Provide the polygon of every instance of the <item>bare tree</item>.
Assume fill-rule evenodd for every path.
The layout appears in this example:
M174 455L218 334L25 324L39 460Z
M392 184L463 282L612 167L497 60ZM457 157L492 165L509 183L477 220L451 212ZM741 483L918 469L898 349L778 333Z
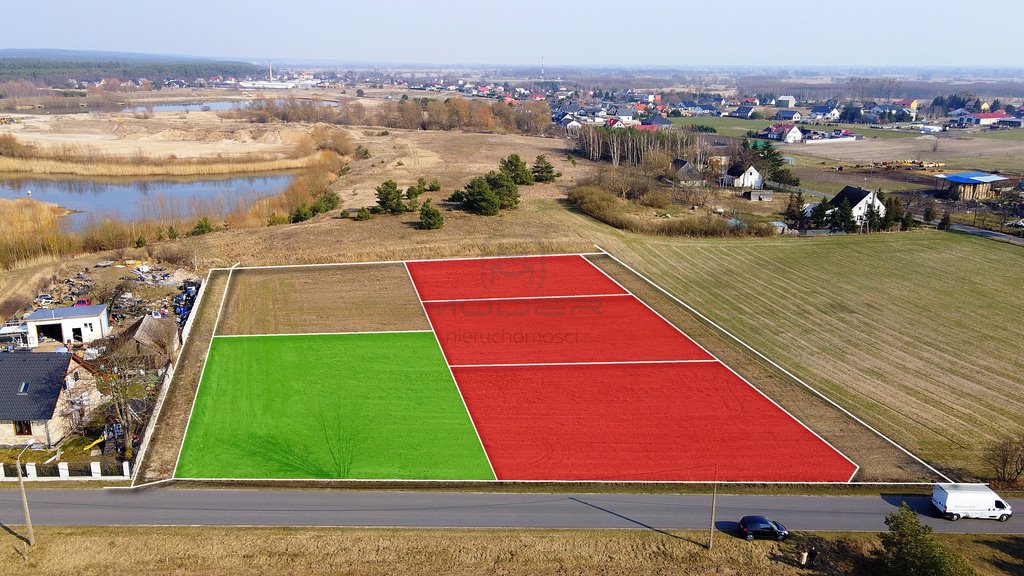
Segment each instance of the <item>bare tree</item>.
M992 445L985 451L985 460L995 479L999 481L1012 484L1018 481L1024 473L1024 434L1016 438L1007 438Z

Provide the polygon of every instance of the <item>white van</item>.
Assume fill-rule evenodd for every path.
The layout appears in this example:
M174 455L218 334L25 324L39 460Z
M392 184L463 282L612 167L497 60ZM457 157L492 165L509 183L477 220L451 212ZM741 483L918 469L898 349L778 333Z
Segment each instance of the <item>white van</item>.
M982 484L936 484L933 488L931 502L945 518L955 521L961 518L979 518L996 519L1003 522L1007 521L1013 514L1011 506L987 486Z

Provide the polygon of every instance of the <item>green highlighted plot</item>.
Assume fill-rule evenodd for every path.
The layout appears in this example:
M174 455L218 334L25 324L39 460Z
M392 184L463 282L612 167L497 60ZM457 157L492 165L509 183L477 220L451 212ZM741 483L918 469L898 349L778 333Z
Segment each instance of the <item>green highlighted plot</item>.
M325 335L217 337L213 341L175 474L177 478L372 479L491 480L495 478L432 332Z

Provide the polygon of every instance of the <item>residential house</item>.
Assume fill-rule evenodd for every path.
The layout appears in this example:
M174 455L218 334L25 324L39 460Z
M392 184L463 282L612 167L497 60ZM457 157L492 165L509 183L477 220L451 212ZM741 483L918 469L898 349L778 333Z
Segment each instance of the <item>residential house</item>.
M28 348L34 348L47 339L65 344L84 344L107 336L110 332L107 305L93 305L48 309L40 309L33 312L23 319L28 331Z
M869 208L873 205L880 216L885 216L885 206L878 197L876 192L856 187L846 186L835 196L828 202L832 208L839 208L842 204L844 200L848 202L852 209L854 219L858 224L863 225L866 221Z
M795 124L782 123L771 125L761 132L762 137L770 140L774 140L786 143L793 143L802 140L802 132Z
M698 107L704 115L721 116L723 112L712 104L702 104Z
M654 126L660 128L666 128L672 126L672 122L659 114L654 114L642 120L642 125L647 125Z
M675 159L672 163L673 170L675 171L675 178L681 186L702 186L706 183L704 176L700 169L692 162L681 159Z
M59 442L70 431L88 417L91 410L100 404L102 397L96 385L97 370L75 355L56 352L43 353L39 352L18 351L14 352L0 352L0 446L22 446L28 444L43 444L50 447Z
M896 100L891 103L895 106L902 108L909 108L913 110L918 110L919 102L917 99L909 98L902 99Z
M796 97L785 95L787 96L781 96L776 99L776 103L778 107L785 108L791 108L795 107L796 103Z
M834 105L822 105L818 106L814 106L811 110L809 117L810 120L831 121L837 121L840 115L840 111Z
M774 119L787 122L799 122L802 118L802 114L798 110L788 109L778 110Z
M741 118L750 119L755 111L754 106L741 106L729 115Z
M626 106L621 106L617 108L615 116L621 121L629 122L633 121L636 113L635 111Z
M741 164L736 164L729 168L721 180L722 185L731 187L761 189L763 186L763 179L759 172L752 166L745 168Z

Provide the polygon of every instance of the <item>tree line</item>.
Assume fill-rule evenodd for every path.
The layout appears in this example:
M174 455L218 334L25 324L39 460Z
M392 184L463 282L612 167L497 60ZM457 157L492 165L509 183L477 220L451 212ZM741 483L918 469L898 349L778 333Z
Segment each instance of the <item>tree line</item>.
M172 61L146 61L132 62L89 60L75 61L25 58L0 58L0 82L14 80L27 80L43 86L64 86L69 79L97 81L103 78L117 78L123 80L143 78L162 81L166 77L185 79L206 78L218 75L244 78L261 73L262 68L244 62L215 61L176 62Z
M550 107L543 101L533 101L517 106L512 106L503 102L453 97L442 100L429 98L411 99L403 96L399 101L386 101L371 109L356 101L339 102L337 106L328 106L316 101L294 99L260 99L252 101L248 106L231 111L226 114L263 123L275 120L287 122L321 122L342 125L365 125L420 130L473 130L531 134L542 133L552 124Z
M631 128L613 128L586 125L576 131L573 137L572 147L579 155L592 161L610 161L614 167L622 164L633 166L642 165L650 155L663 155L675 158L682 158L695 141L693 136L685 132L675 130L659 131L644 131Z

